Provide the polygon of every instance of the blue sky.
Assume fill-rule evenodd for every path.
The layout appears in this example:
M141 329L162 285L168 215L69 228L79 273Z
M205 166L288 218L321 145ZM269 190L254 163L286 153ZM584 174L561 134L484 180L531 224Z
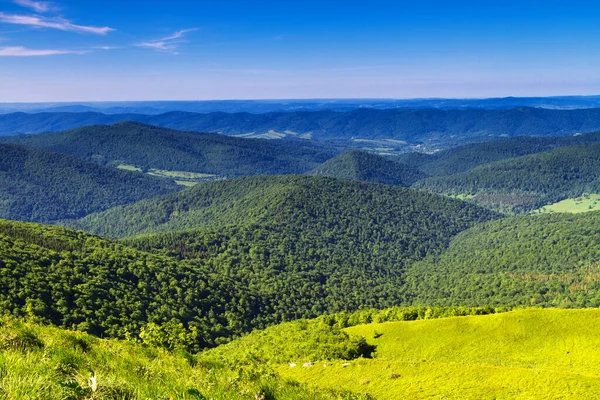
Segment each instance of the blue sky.
M365 97L379 98L535 96L582 94L600 94L600 4L596 1L521 0L385 1L279 0L157 1L96 0L68 1L0 0L0 101L61 101L172 100Z

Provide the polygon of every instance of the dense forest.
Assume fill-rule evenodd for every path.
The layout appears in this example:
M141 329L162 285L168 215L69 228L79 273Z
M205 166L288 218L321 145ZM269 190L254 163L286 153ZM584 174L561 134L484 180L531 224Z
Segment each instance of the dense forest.
M441 252L452 236L476 223L495 217L493 213L466 203L408 189L323 178L292 176L247 178L200 185L182 192L182 197L164 197L155 208L159 213L167 211L175 227L181 216L181 227L193 222L213 228L138 237L125 243L135 248L64 228L4 221L0 223L0 308L18 316L29 316L65 327L74 327L95 334L121 337L137 332L149 322L163 325L173 321L184 324L194 335L194 343L200 346L212 345L255 328L293 319L318 316L324 313L398 304L402 270L409 263ZM141 220L154 217L135 207L119 210L119 223L124 221L132 229L140 229L133 222L139 210ZM225 228L224 221L238 223Z
M150 254L83 233L56 227L0 220L0 309L19 317L27 317L42 322L49 322L66 328L82 330L98 336L122 337L139 334L141 328L151 322L160 325L175 321L183 323L195 333L193 339L197 346L207 346L249 330L258 325L252 323L264 305L245 288L227 277L204 268L200 264L192 266L174 259Z
M415 168L398 162L390 161L380 156L356 150L352 150L331 159L307 173L307 175L320 176L325 176L392 185L408 187L420 179L424 179L427 175Z
M412 303L434 305L522 305L600 307L600 211L581 214L558 214L535 216L519 216L485 223L474 227L456 236L441 256L414 264L407 271L407 281L408 301Z
M520 305L598 306L598 262L600 258L600 213L519 217L493 221L498 215L469 203L399 187L319 177L291 176L262 176L207 183L173 194L118 208L79 221L114 237L146 232L117 242L64 228L5 221L0 222L0 309L13 315L105 336L122 337L142 334L148 325L158 337L176 336L195 349L220 344L253 329L301 318L311 318L324 314L408 304L449 306Z
M462 174L427 178L416 183L413 187L443 194L469 196L477 203L510 212L527 212L564 199L578 197L585 193L600 193L600 144L585 146L577 146L560 148L547 152L525 156L480 166Z
M600 143L600 132L579 135L549 138L541 137L523 137L509 138L497 141L468 144L440 151L433 154L413 153L407 153L392 157L393 160L404 163L417 168L429 175L434 176L452 175L468 171L478 166L498 161L552 150L559 147Z
M284 176L243 178L204 184L186 190L177 195L138 203L131 207L119 208L78 221L74 226L111 236L125 236L143 233L161 233L156 235L144 235L126 240L125 244L144 250L201 263L216 273L227 276L265 299L261 309L269 322L316 316L323 313L372 307L385 307L399 303L402 271L407 264L442 251L452 236L476 223L496 217L494 213L460 201L403 188L318 177Z
M3 139L16 143L65 153L109 166L131 165L144 170L153 169L172 171L184 171L211 174L227 177L247 175L304 173L337 154L331 150L312 145L306 141L276 141L243 139L214 134L182 132L133 122L125 122L106 126L91 126L63 132L13 137Z
M71 226L104 236L121 237L147 233L155 233L207 227L221 228L230 225L263 225L272 229L288 225L298 230L305 230L309 235L321 230L329 236L337 232L355 235L362 241L394 235L396 239L387 241L398 246L404 246L397 240L405 236L402 243L419 243L425 250L432 240L437 243L445 243L451 233L465 229L474 222L486 220L497 214L461 201L410 189L331 178L289 175L249 177L206 183L177 193L143 201L127 206L119 207L72 222ZM428 240L419 240L423 234Z
M376 139L386 138L404 140L415 143L432 139L454 137L454 141L463 141L468 139L526 135L559 136L600 130L600 109L557 110L537 108L520 107L511 109L489 110L484 109L446 110L428 108L424 109L394 109L390 110L360 109L342 112L324 110L320 111L273 112L260 114L240 113L213 113L203 114L187 112L170 112L158 115L131 114L111 115L96 113L49 113L27 114L20 113L0 115L0 132L6 134L38 133L71 129L96 124L108 124L130 120L185 131L218 132L230 135L249 134L262 134L276 132L290 136L309 136L315 139L341 139L348 140L353 138Z
M139 173L107 168L70 156L49 151L8 144L0 144L0 218L42 222L79 218L91 213L101 211L119 205L135 202L142 199L180 190L181 187L170 181L152 177Z

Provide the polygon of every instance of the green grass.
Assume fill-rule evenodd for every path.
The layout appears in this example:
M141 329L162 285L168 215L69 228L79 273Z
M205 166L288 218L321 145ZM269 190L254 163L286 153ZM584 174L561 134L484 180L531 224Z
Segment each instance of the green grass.
M473 200L475 196L474 195L464 194L460 194L456 195L451 195L447 197L449 197L465 201L472 200Z
M288 323L255 332L240 339L196 356L181 352L172 353L135 342L99 339L85 334L4 318L0 320L0 395L5 399L287 399L353 399L593 399L600 393L600 339L598 332L600 309L561 310L557 309L526 309L495 314L363 324L339 330L337 324L370 319L418 317L419 309L391 309L378 312L364 312L321 317L314 320ZM354 351L360 347L361 337L377 348L372 358L355 358ZM438 309L439 315L424 310L423 318L441 316L453 309ZM350 361L328 357L334 354L347 355ZM313 366L303 367L306 361L313 361Z
M80 332L73 332L0 317L0 397L7 400L38 399L124 400L129 399L221 399L228 400L249 399L274 399L291 400L308 398L318 400L336 399L357 400L362 398L349 393L311 388L277 378L269 368L244 369L235 371L196 362L195 356L183 353L172 353L133 342L99 339Z
M551 213L555 212L566 213L580 213L600 210L600 194L590 194L575 198L568 199L549 205L545 206L533 212L534 213Z
M454 317L445 319L360 325L345 329L350 335L364 335L369 343L378 346L374 359L359 359L344 368L340 360L327 367L320 361L310 368L281 366L277 369L283 376L321 387L341 388L372 395L378 399L548 399L553 398L574 399L595 398L600 391L600 338L597 328L600 322L600 310L551 310L532 309L485 316Z
M140 172L143 170L140 168L136 167L132 165L121 164L116 167L118 169L130 171Z

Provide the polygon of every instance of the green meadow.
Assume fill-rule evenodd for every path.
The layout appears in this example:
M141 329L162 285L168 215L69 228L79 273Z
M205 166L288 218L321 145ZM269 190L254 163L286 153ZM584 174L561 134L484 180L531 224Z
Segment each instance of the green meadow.
M322 388L340 388L371 395L378 399L595 399L600 391L600 337L598 333L600 310L556 310L528 309L492 315L457 317L429 320L375 323L346 328L347 334L365 336L368 343L377 346L372 359L363 358L347 362L340 361L318 362L312 367L282 365L277 369L283 377L295 379Z
M587 194L580 197L568 199L549 205L543 207L535 211L534 213L550 213L554 212L573 213L579 213L600 210L600 194Z
M362 400L368 397L341 391L313 388L289 381L280 380L271 370L263 369L250 371L226 369L200 363L195 356L182 350L171 352L135 341L107 340L78 332L0 317L0 398L8 400L38 399L42 400L108 400L151 399L240 400L273 399L292 400L308 398L318 400L336 399L345 400Z

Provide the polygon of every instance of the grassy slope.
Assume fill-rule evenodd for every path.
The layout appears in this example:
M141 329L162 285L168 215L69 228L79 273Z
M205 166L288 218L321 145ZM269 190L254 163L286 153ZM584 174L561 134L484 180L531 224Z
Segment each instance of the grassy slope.
M269 370L245 371L234 371L197 364L193 356L183 353L171 353L132 342L100 339L81 333L12 320L5 318L0 321L0 395L6 400L29 399L62 400L67 399L121 400L134 399L221 399L225 400L256 399L260 393L270 399L292 400L309 398L318 400L337 399L360 400L360 397L335 391L313 389L277 379Z
M600 341L597 331L600 315L599 310L541 310L537 309L484 316L455 317L446 319L361 325L345 330L351 334L364 335L369 343L377 345L377 357L371 360L367 359L352 362L349 367L343 368L340 361L326 368L319 362L312 368L291 368L282 365L279 370L282 375L323 387L342 388L373 395L379 399L518 399L565 398L572 399L595 398L600 389L600 355L597 351Z
M414 168L404 164L388 160L380 156L360 151L353 150L329 160L307 173L308 175L319 176L326 176L392 185L404 186L406 187L410 186L419 180L427 177L427 175Z
M600 203L600 194L594 193L592 194L587 194L577 198L567 199L541 208L535 211L535 213L551 213L555 212L560 213L580 213L600 210L599 201Z

